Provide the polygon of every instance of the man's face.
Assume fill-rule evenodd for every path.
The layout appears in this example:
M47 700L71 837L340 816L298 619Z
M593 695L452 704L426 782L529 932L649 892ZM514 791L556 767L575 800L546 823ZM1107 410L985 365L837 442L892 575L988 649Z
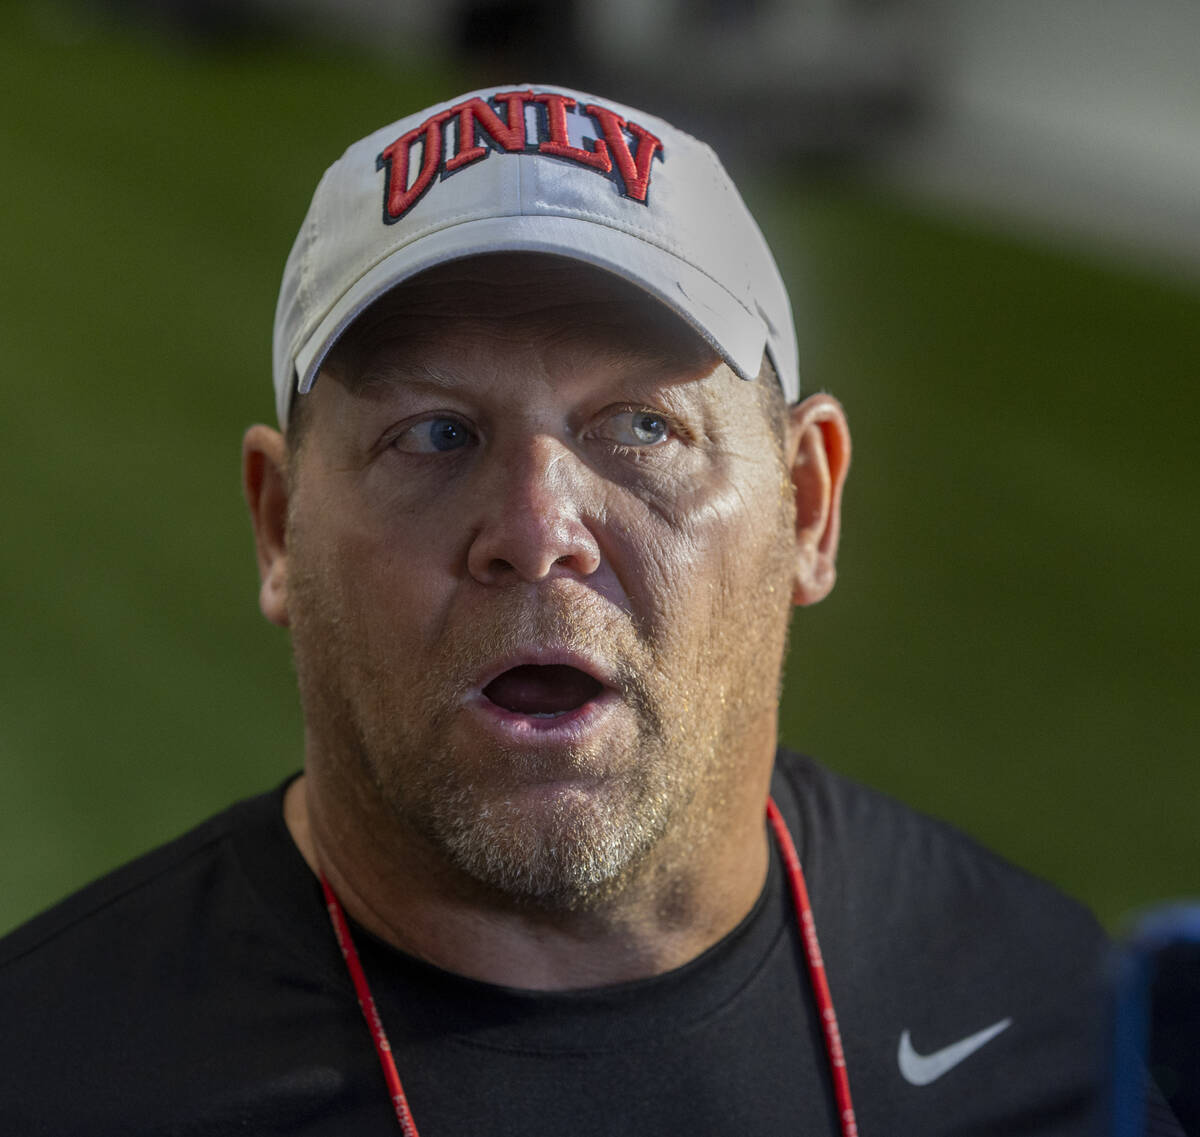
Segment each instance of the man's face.
M360 782L405 832L484 887L553 908L586 907L720 826L721 810L751 781L765 793L791 589L793 510L790 482L756 392L674 317L622 281L554 258L511 256L452 265L411 284L364 316L306 397L304 440L292 468L287 537L287 606L309 738L309 760Z

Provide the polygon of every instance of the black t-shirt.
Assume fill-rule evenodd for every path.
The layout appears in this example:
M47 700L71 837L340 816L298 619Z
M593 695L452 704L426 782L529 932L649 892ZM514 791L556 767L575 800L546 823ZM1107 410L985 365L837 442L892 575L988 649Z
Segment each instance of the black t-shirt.
M4 1034L0 1120L2 1134L172 1135L265 1134L393 1136L398 1130L375 1054L315 881L292 842L281 817L282 788L234 806L191 832L93 884L0 941L0 1013ZM805 760L781 753L772 788L801 856L842 1034L860 1130L867 1137L1099 1135L1104 1044L1104 936L1086 910L947 827ZM599 989L563 993L525 992L458 977L401 953L355 926L354 933L421 1137L507 1137L680 1134L690 1137L786 1137L838 1134L825 1050L784 874L773 846L769 877L756 907L732 933L690 964L660 977Z

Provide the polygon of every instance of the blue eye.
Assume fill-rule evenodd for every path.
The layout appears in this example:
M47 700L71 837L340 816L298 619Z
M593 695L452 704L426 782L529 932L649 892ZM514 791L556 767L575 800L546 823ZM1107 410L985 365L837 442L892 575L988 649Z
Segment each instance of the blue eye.
M614 441L625 446L652 446L666 441L670 436L670 426L666 418L654 412L644 410L623 411L608 420L606 434Z
M475 437L466 425L457 419L446 417L434 417L417 423L401 433L392 444L398 449L414 453L432 453L453 451L469 445Z
M440 419L432 421L429 425L429 438L434 449L441 451L456 449L466 444L469 436L462 424L450 419Z

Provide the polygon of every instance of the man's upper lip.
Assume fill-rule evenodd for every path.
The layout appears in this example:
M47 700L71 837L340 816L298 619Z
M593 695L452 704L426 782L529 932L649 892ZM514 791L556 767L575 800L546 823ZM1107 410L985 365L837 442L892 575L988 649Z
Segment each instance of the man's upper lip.
M522 666L550 666L555 665L572 667L588 675L606 688L616 689L618 684L614 670L601 660L569 649L551 646L535 646L531 645L491 662L479 675L473 689L480 692L501 675L514 668Z

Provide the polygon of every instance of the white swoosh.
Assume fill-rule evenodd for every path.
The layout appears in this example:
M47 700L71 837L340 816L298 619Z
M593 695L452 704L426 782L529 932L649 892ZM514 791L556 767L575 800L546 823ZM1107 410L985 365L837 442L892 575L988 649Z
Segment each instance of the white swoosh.
M932 1083L972 1054L1011 1025L1011 1018L1007 1018L946 1047L927 1055L918 1054L913 1048L909 1030L904 1030L901 1036L898 1052L898 1062L901 1074L911 1085L922 1086Z

